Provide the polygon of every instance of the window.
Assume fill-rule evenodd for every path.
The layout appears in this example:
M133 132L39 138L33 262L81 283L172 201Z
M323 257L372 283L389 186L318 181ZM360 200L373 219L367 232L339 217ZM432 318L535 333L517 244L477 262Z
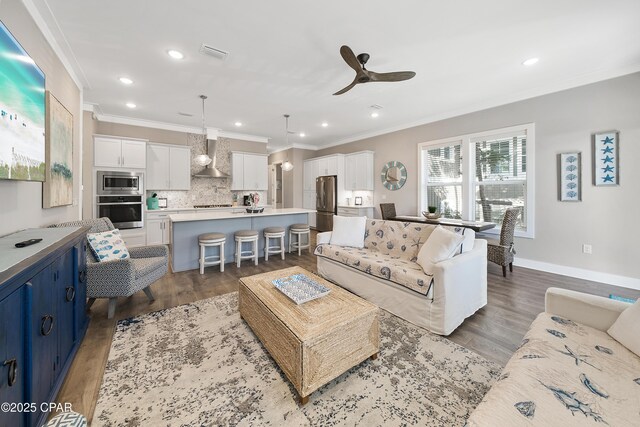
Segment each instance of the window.
M460 142L436 147L434 146L422 151L422 163L427 169L427 173L423 175L425 179L422 186L424 192L423 197L425 201L425 205L422 210L427 210L428 207L436 207L437 212L441 212L443 216L451 218L462 218L462 181L461 158L461 147Z
M504 213L508 207L518 207L522 210L516 229L516 234L522 237L533 237L533 202L533 169L534 125L530 124L419 144L421 183L419 207L421 211L427 210L429 206L434 206L444 217L480 221L496 222L498 226L490 232L499 233ZM527 171L527 156L530 164Z

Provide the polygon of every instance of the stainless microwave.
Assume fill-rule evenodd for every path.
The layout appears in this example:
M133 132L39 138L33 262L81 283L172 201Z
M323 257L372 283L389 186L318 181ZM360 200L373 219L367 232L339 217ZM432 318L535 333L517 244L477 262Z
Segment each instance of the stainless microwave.
M138 172L110 171L97 171L97 195L143 195L144 190L143 183L143 175Z

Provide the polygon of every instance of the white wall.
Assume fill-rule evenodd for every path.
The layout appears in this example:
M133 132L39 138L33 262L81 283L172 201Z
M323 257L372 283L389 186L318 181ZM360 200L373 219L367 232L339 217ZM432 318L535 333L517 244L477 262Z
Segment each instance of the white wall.
M50 209L42 209L42 184L34 182L23 182L0 180L0 235L5 235L21 229L48 225L54 223L74 220L79 218L79 204L81 179L80 175L81 129L82 114L81 107L81 92L78 88L20 0L3 0L0 4L0 19L46 75L46 87L73 115L74 158L73 162L74 174L74 206L59 207Z
M532 122L536 125L535 239L518 239L516 243L519 258L593 272L593 280L605 280L600 273L633 279L611 282L640 288L640 250L637 243L640 235L637 219L640 212L640 118L640 72L630 75L415 127L318 151L317 155L354 152L368 149L375 150L375 165L376 177L386 161L399 160L406 165L409 176L404 188L394 192L384 189L377 178L374 196L374 203L395 202L399 214L417 214L418 174L417 144L424 142ZM596 187L592 185L591 158L591 133L614 129L620 131L620 187ZM579 203L564 203L557 200L556 154L573 150L583 152L583 201ZM582 243L592 244L593 255L582 254Z

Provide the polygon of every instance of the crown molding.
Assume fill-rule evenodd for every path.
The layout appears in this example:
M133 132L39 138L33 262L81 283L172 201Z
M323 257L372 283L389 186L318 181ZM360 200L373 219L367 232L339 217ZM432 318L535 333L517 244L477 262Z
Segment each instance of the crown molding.
M605 70L589 73L522 92L494 99L489 101L463 108L429 116L419 120L369 132L360 133L319 146L315 149L320 150L395 132L420 126L435 122L506 105L572 89L640 72L640 63L623 69L611 70Z
M96 112L99 106L94 104L85 103L83 107L88 111L95 111L98 121L143 127L179 132L201 134L203 128L157 121L121 116L102 114ZM231 132L226 131L213 127L206 127L207 134L210 139L215 139L220 137L268 144L269 138L261 136Z
M202 128L168 123L143 119L112 115L104 114L96 114L98 121L120 124L143 127L187 133L193 133L202 134Z
M219 130L217 134L221 137L240 140L264 143L268 143L270 138L268 137L259 136L255 135L232 132L229 131Z
M84 86L74 68L58 42L42 14L41 14L40 9L33 0L22 0L22 2L38 28L42 33L44 37L51 47L57 57L60 61L78 89L82 91ZM52 20L57 24L49 8L48 4L44 3L44 7L48 10ZM60 33L63 40L64 36Z

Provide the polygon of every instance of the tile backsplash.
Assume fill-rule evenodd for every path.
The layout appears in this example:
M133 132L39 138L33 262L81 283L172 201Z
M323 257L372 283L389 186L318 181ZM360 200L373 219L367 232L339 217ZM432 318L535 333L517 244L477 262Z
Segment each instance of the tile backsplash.
M160 190L154 191L147 191L147 198L155 192L161 198L167 198L168 208L183 208L195 205L226 204L232 204L235 192L238 198L238 204L242 204L242 196L250 192L231 191L231 178L200 178L191 176L191 190L183 191ZM206 152L206 141L203 135L195 134L188 134L188 144L191 149L191 175L205 169L195 162L195 157ZM217 149L217 168L224 173L231 174L231 142L225 138L218 138ZM266 192L258 192L260 196L260 204L266 204Z

